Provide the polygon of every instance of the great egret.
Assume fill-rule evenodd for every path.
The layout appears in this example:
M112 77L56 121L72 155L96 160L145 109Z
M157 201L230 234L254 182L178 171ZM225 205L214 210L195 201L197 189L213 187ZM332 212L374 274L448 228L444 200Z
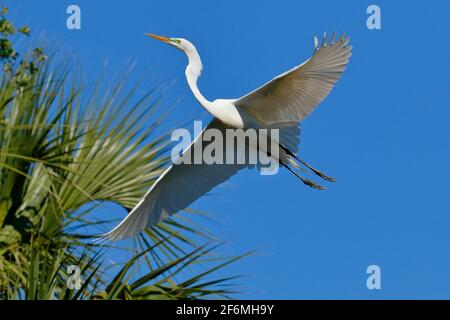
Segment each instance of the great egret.
M297 169L302 165L325 180L334 181L334 179L315 169L297 156L300 130L299 124L328 94L344 70L351 55L351 48L348 37L341 35L336 41L334 33L328 42L325 33L320 44L315 36L314 41L314 51L312 57L300 65L281 74L257 89L238 99L219 99L209 102L198 89L197 82L202 70L202 64L199 54L192 43L182 38L172 38L148 34L147 35L172 46L184 52L188 59L188 64L185 72L188 84L197 101L214 117L208 126L183 153L182 157L193 150L206 130L214 128L223 132L226 128L278 128L280 133L280 144L279 163L288 169L307 185L319 189L324 189L319 185L300 176L290 165ZM246 166L242 165L216 164L182 164L171 166L157 179L144 197L119 225L105 235L104 239L119 240L135 235L141 231L152 226L186 207L216 186L226 180Z

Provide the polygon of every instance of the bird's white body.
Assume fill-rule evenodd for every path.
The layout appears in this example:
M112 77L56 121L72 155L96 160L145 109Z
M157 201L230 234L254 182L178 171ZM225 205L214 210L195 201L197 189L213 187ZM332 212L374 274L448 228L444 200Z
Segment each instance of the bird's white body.
M200 56L195 48L191 43L184 39L183 40L185 48L185 52L188 58L189 63L188 64L185 71L187 82L193 94L198 101L212 116L231 126L238 128L243 128L244 124L242 118L234 104L235 99L217 99L213 101L209 101L203 96L198 88L197 81L201 74L202 68L203 68Z
M237 99L217 99L211 102L209 106L205 108L210 114L223 122L233 127L238 128L244 128L244 122L242 117L234 103Z
M290 165L297 169L302 165L325 180L332 181L335 180L318 171L296 156L299 140L299 124L328 94L344 70L351 55L351 46L347 46L349 39L343 35L335 41L335 34L327 43L325 33L321 45L315 37L315 50L313 56L302 64L281 74L257 89L238 99L219 99L212 101L207 100L199 90L197 82L202 70L202 62L194 45L185 39L164 37L149 35L183 51L189 60L185 73L188 84L193 94L200 104L212 115L213 119L203 133L210 128L223 131L228 128L253 129L265 128L278 129L280 133L279 142L280 154L267 154L293 173L306 184L320 190L322 187L294 172ZM144 197L119 225L103 237L113 240L119 240L136 234L144 229L152 226L189 205L214 187L246 167L245 165L179 165L170 167L158 178ZM190 152L201 139L197 138L183 154ZM250 148L258 149L260 145L250 145Z

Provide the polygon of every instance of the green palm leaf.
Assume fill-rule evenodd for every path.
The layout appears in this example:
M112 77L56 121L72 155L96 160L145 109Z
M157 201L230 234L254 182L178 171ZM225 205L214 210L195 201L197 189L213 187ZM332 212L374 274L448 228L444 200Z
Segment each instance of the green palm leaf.
M164 120L156 105L161 102L156 89L138 97L136 88L127 91L127 80L122 80L106 92L102 89L101 78L93 88L86 87L66 63L58 63L44 56L42 50L36 49L19 61L17 52L8 50L0 51L0 60L4 67L0 77L0 284L3 288L0 297L10 299L189 299L216 296L224 297L233 291L223 285L236 277L209 279L211 273L242 257L211 259L213 266L205 264L206 271L189 276L190 266L206 263L216 249L215 245L197 245L193 238L213 241L211 235L190 221L187 216L171 219L139 235L133 245L122 248L115 244L99 245L93 242L94 236L111 227L111 218L119 218L115 210L104 210L112 204L123 212L132 209L169 163L168 152L168 135L160 132L160 123ZM80 288L71 290L67 287L68 269L72 265L78 266L83 281ZM108 263L104 255L123 256L123 251L132 255L125 263ZM16 30L11 24L12 29L0 30L0 37L7 43ZM3 9L0 19L6 19Z

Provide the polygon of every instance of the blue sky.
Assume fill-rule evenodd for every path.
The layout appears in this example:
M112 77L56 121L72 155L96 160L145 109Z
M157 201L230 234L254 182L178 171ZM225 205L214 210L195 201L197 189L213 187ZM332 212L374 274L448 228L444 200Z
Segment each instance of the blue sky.
M312 115L304 121L300 148L302 157L339 180L323 192L307 188L285 171L273 176L261 176L255 171L242 172L207 196L195 203L194 208L212 212L217 223L211 230L220 238L229 241L225 252L236 253L257 249L257 253L228 267L224 274L247 274L240 282L244 291L240 298L365 298L450 298L450 171L447 167L450 163L450 49L448 19L450 4L447 0L422 3L383 1L128 1L42 1L6 1L16 22L29 24L36 33L43 34L52 47L71 53L79 60L88 77L106 58L111 75L125 67L130 59L136 61L137 80L149 88L161 83L167 84L166 103L178 101L168 119L173 124L208 117L189 92L184 77L185 59L180 52L149 39L142 34L147 32L190 39L197 46L205 67L199 86L208 99L239 97L287 69L304 61L313 51L313 36L323 32L344 31L352 38L353 56L345 73L329 96ZM82 30L69 32L66 27L66 7L74 3L81 7ZM382 274L382 290L368 290L366 286L366 267L372 264L380 265ZM370 3L381 6L382 30L369 30L366 26L366 9Z

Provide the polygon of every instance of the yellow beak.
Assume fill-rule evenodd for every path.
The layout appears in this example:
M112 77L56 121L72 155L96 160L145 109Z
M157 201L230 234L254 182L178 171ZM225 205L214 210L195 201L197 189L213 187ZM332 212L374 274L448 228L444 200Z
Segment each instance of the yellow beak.
M153 38L161 41L166 43L170 42L170 39L168 37L160 36L152 34L145 33L147 34L144 34Z

